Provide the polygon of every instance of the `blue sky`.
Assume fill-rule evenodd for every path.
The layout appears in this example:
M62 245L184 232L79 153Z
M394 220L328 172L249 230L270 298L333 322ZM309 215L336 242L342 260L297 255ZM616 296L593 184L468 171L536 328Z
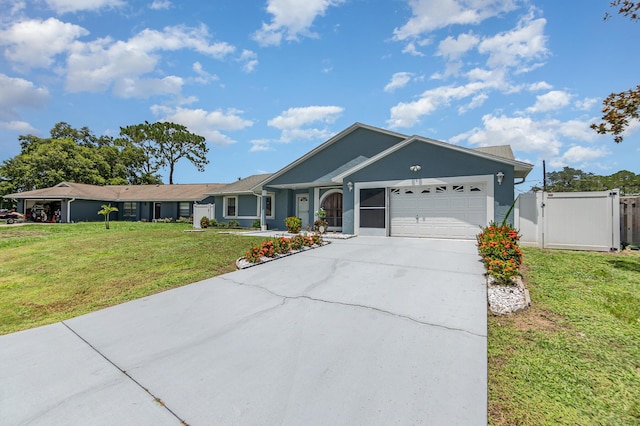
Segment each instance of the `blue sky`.
M511 144L517 159L536 165L528 180L532 184L541 184L543 159L549 171L568 166L599 174L610 174L623 169L639 173L640 123L633 123L621 144L615 144L610 136L597 136L588 126L599 119L602 99L613 91L625 91L640 84L640 57L631 46L640 45L640 24L616 15L608 0L565 1L487 0L270 0L216 1L38 0L32 1L0 0L0 161L19 154L18 135L29 134L45 137L56 122L64 121L77 128L87 126L96 134L118 135L120 126L164 120L180 123L207 139L210 163L202 174L185 160L177 164L175 183L227 182L253 174L276 171L356 121L410 135L416 134L468 147ZM614 15L608 22L602 22L606 11Z

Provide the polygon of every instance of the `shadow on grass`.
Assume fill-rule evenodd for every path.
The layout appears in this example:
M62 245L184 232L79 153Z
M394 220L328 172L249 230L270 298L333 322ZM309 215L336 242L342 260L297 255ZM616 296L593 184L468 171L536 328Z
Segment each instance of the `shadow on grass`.
M640 273L640 256L632 256L634 257L610 259L606 261L615 268L627 271L632 272Z

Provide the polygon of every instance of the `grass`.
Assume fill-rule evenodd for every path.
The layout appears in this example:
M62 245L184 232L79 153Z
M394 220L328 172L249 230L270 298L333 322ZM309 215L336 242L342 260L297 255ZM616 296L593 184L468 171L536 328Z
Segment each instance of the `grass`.
M640 425L640 253L596 253L561 251L546 251L527 247L524 251L524 277L531 294L532 308L518 315L499 317L490 316L488 345L489 367L489 423L493 425Z
M182 224L111 222L111 230L106 230L103 223L10 226L0 228L0 335L55 322L225 273L235 269L235 260L264 238L222 234L214 230L203 232L185 232L191 225Z

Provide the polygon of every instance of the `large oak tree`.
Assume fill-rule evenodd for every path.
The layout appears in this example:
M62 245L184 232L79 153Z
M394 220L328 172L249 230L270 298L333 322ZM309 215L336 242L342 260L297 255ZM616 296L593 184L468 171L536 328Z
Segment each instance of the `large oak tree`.
M162 122L150 123L145 123L121 128L121 136L144 150L147 157L144 167L144 172L152 175L157 174L161 167L169 167L169 184L173 184L174 173L177 162L183 158L188 160L196 167L198 171L203 172L205 166L208 162L207 157L208 149L205 138L196 134L189 132L185 126L169 122Z

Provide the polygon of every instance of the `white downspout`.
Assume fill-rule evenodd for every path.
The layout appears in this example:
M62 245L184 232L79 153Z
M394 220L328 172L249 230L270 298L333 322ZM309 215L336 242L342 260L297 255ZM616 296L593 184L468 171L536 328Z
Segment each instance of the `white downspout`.
M70 223L71 223L70 216L70 211L71 207L70 204L75 201L75 197L67 201L67 221L65 222Z

